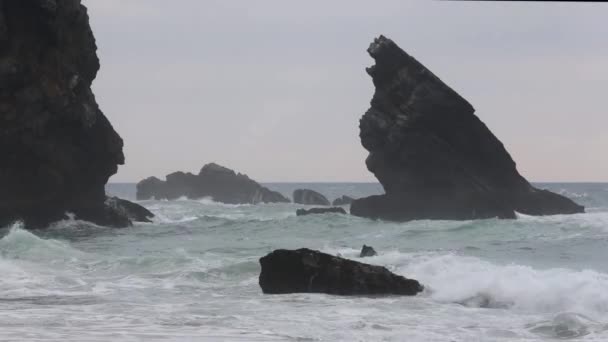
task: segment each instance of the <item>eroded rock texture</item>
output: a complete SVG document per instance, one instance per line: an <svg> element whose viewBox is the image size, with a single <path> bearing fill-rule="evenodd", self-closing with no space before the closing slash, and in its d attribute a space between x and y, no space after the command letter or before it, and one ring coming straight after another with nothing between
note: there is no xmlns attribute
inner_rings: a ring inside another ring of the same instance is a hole
<svg viewBox="0 0 608 342"><path fill-rule="evenodd" d="M110 176L116 173L117 165L124 164L123 141L99 108L90 87L100 67L94 37L90 27L86 8L77 0L0 0L0 226L15 220L23 220L27 227L43 227L54 221L65 218L65 212L73 212L77 218L111 226L125 226L130 224L129 218L107 206L104 186Z"/></svg>
<svg viewBox="0 0 608 342"><path fill-rule="evenodd" d="M233 204L248 204L283 202L291 202L279 193L262 186L244 174L237 173L232 170L214 163L210 163L203 166L198 175L178 171L166 176L166 182L152 176L137 183L137 199L144 200L153 198L158 199L176 199L183 196L193 199L197 199L205 197L211 197L218 202Z"/></svg>
<svg viewBox="0 0 608 342"><path fill-rule="evenodd" d="M370 45L368 52L376 61L375 65L367 69L376 89L369 109L360 120L360 136L362 145L370 152L365 164L383 186L386 194L358 199L351 204L351 214L367 217L393 220L430 219L470 219L495 217L515 218L515 211L531 215L569 214L583 212L584 208L567 198L545 190L536 189L518 173L515 163L503 145L474 113L474 107L419 62L402 50L391 40L381 36Z"/></svg>

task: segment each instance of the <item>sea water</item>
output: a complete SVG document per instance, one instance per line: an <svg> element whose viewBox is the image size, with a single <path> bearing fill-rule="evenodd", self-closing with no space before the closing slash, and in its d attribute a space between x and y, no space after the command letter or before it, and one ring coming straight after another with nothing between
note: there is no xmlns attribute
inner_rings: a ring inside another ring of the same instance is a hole
<svg viewBox="0 0 608 342"><path fill-rule="evenodd" d="M544 341L549 340L608 341L608 184L552 184L537 185L563 194L588 207L585 214L533 217L522 215L516 220L439 221L385 222L337 214L295 217L295 210L304 206L292 204L232 205L216 203L211 199L138 202L157 214L155 222L124 229L110 229L75 220L61 221L45 231L27 232L18 223L2 229L0 245L0 341ZM416 279L425 285L425 291L416 297L347 297L316 294L263 295L258 283L260 257L275 249L306 247L386 267L397 274ZM324 194L331 200L344 194L359 197L383 192L379 184L333 183L265 185L288 195L297 187L311 188ZM133 200L134 184L110 184L107 192ZM379 256L361 259L357 256L363 243L378 250Z"/></svg>

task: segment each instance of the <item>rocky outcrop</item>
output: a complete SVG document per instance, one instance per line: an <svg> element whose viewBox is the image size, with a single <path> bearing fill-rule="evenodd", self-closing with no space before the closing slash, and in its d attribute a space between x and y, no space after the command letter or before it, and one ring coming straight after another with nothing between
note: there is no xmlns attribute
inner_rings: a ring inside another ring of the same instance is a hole
<svg viewBox="0 0 608 342"><path fill-rule="evenodd" d="M0 0L0 157L0 225L5 225L15 220L22 220L28 228L44 227L52 222L66 218L66 212L72 212L76 218L110 226L126 226L131 223L128 217L106 205L105 185L110 176L117 172L117 166L124 163L123 142L99 108L90 87L100 66L86 8L77 0Z"/></svg>
<svg viewBox="0 0 608 342"><path fill-rule="evenodd" d="M344 195L342 197L335 199L332 203L332 205L337 206L347 205L351 204L354 199L351 197Z"/></svg>
<svg viewBox="0 0 608 342"><path fill-rule="evenodd" d="M198 175L181 172L175 172L166 176L166 182L152 176L137 183L137 200L145 200L153 198L158 199L176 199L183 196L192 199L197 199L205 197L212 197L214 201L231 204L250 204L283 202L287 203L291 201L279 193L265 188L244 174L236 173L232 170L214 163L204 165Z"/></svg>
<svg viewBox="0 0 608 342"><path fill-rule="evenodd" d="M152 222L152 220L155 216L152 212L138 204L116 197L108 197L106 200L106 205L111 208L115 211L120 213L124 216L128 218L133 221L142 222Z"/></svg>
<svg viewBox="0 0 608 342"><path fill-rule="evenodd" d="M298 204L309 205L324 205L329 206L330 204L329 200L321 194L315 191L307 189L296 189L293 193L293 202Z"/></svg>
<svg viewBox="0 0 608 342"><path fill-rule="evenodd" d="M367 167L384 186L385 194L355 200L351 205L351 214L367 217L401 221L415 219L472 219L498 217L503 218L515 218L515 211L530 215L566 214L583 212L584 208L567 198L545 190L536 189L518 173L515 163L503 145L474 113L474 108L463 98L416 60L401 49L390 39L380 36L370 45L368 52L376 61L375 65L367 69L376 89L369 109L360 120L360 135L362 146L370 152L366 160Z"/></svg>
<svg viewBox="0 0 608 342"><path fill-rule="evenodd" d="M377 254L373 247L365 245L364 244L361 250L360 255L361 258L365 257L369 257L376 256Z"/></svg>
<svg viewBox="0 0 608 342"><path fill-rule="evenodd" d="M303 248L296 250L276 250L260 259L261 271L259 278L259 284L265 294L310 293L323 293L337 295L415 295L423 290L423 286L416 280L408 279L390 272L385 267L370 265Z"/></svg>
<svg viewBox="0 0 608 342"><path fill-rule="evenodd" d="M347 214L347 213L343 208L339 207L331 207L329 208L320 208L302 209L298 209L296 210L296 214L297 216L301 216L313 214L337 213L340 214Z"/></svg>

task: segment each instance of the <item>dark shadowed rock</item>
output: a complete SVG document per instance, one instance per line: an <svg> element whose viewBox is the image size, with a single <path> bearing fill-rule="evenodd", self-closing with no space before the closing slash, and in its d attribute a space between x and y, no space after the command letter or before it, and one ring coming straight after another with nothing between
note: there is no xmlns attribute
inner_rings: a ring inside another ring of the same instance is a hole
<svg viewBox="0 0 608 342"><path fill-rule="evenodd" d="M372 246L363 245L360 255L361 258L365 257L369 257L376 256L377 254L377 253Z"/></svg>
<svg viewBox="0 0 608 342"><path fill-rule="evenodd" d="M110 226L129 226L130 219L105 204L106 197L104 187L109 177L116 173L117 166L124 163L123 141L99 108L90 87L100 66L86 8L77 0L0 0L0 225L5 225L15 220L22 220L27 228L42 228L55 221L67 218L66 212L72 212L76 218Z"/></svg>
<svg viewBox="0 0 608 342"><path fill-rule="evenodd" d="M325 205L329 206L330 204L329 200L321 194L315 191L307 189L296 189L293 193L293 199L294 203L308 205Z"/></svg>
<svg viewBox="0 0 608 342"><path fill-rule="evenodd" d="M416 280L408 279L390 272L385 267L370 265L303 248L296 250L276 250L260 259L261 271L259 278L259 283L264 293L269 294L308 293L322 293L338 295L415 295L423 290L423 286Z"/></svg>
<svg viewBox="0 0 608 342"><path fill-rule="evenodd" d="M301 216L313 214L337 213L342 214L347 214L347 213L343 208L339 207L332 207L330 208L320 208L302 209L298 209L296 210L296 214L297 216Z"/></svg>
<svg viewBox="0 0 608 342"><path fill-rule="evenodd" d="M370 152L365 164L383 186L386 194L354 200L351 206L351 214L360 216L393 220L438 219L515 218L515 211L531 215L567 214L583 212L584 208L567 198L547 191L534 188L518 173L515 163L503 145L474 113L474 109L469 103L416 60L403 51L391 40L381 36L370 45L368 52L376 61L375 65L367 69L376 89L369 109L360 120L360 136L362 145Z"/></svg>
<svg viewBox="0 0 608 342"><path fill-rule="evenodd" d="M205 164L197 176L191 173L175 172L166 176L166 182L152 176L137 183L137 200L144 200L152 198L159 199L174 199L184 196L191 199L196 199L206 197L212 197L215 201L232 204L255 204L260 203L291 202L279 193L264 187L252 180L245 174L236 173L232 170L214 163Z"/></svg>
<svg viewBox="0 0 608 342"><path fill-rule="evenodd" d="M351 204L354 199L351 197L344 195L342 197L335 199L332 203L332 205L336 206L347 205Z"/></svg>
<svg viewBox="0 0 608 342"><path fill-rule="evenodd" d="M106 205L118 212L129 218L130 220L140 222L151 222L155 215L144 207L138 204L116 197L108 197L106 200Z"/></svg>

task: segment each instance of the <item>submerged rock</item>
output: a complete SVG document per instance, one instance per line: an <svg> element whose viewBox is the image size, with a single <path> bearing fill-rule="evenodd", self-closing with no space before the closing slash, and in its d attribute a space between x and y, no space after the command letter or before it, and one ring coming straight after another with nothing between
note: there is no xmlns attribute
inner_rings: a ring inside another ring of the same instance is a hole
<svg viewBox="0 0 608 342"><path fill-rule="evenodd" d="M127 226L131 223L128 217L106 204L105 183L117 170L117 166L124 163L123 141L98 107L91 86L100 66L86 8L77 0L45 1L33 0L0 1L0 156L0 227L16 220L22 220L26 228L43 228L53 222L67 218L66 212L74 213L75 218L109 226Z"/></svg>
<svg viewBox="0 0 608 342"><path fill-rule="evenodd" d="M329 206L330 204L329 200L323 195L315 191L307 189L296 189L293 193L293 199L294 203L306 205L325 205Z"/></svg>
<svg viewBox="0 0 608 342"><path fill-rule="evenodd" d="M291 201L279 193L262 186L244 174L236 173L232 170L214 163L204 165L198 175L181 172L175 172L166 176L166 182L152 176L137 183L137 200L144 200L153 198L157 199L176 199L183 196L192 199L197 199L205 197L211 197L218 202L233 204L251 204L283 202L287 203Z"/></svg>
<svg viewBox="0 0 608 342"><path fill-rule="evenodd" d="M351 204L354 199L351 197L344 195L342 197L335 199L332 203L332 205L336 206L347 205Z"/></svg>
<svg viewBox="0 0 608 342"><path fill-rule="evenodd" d="M342 214L347 214L347 213L343 208L339 207L333 207L329 208L321 208L301 209L297 209L296 214L297 216L301 216L313 214L337 213Z"/></svg>
<svg viewBox="0 0 608 342"><path fill-rule="evenodd" d="M360 255L361 258L365 257L369 257L376 256L377 254L373 247L365 245L363 245L361 250Z"/></svg>
<svg viewBox="0 0 608 342"><path fill-rule="evenodd" d="M417 281L391 273L385 267L370 265L303 248L296 250L276 250L260 259L261 271L259 278L259 283L264 294L311 293L322 293L338 295L415 295L423 290L423 286Z"/></svg>
<svg viewBox="0 0 608 342"><path fill-rule="evenodd" d="M368 52L376 61L375 65L367 69L376 89L369 109L360 120L360 136L362 145L370 152L365 164L383 186L386 194L354 200L351 206L351 214L366 217L401 221L416 219L442 219L515 218L515 211L530 215L566 214L583 212L584 208L567 198L545 190L536 189L518 173L515 163L503 145L474 113L474 108L463 98L416 60L403 51L391 40L381 36L370 45Z"/></svg>

